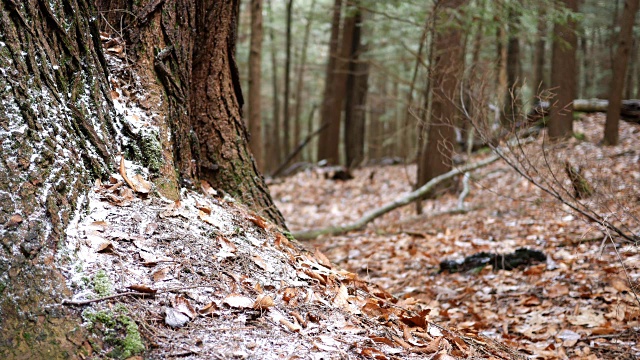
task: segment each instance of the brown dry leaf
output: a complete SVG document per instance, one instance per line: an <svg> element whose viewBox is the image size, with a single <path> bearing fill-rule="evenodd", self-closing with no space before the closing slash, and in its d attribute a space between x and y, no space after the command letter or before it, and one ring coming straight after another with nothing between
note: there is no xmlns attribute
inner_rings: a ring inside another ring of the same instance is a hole
<svg viewBox="0 0 640 360"><path fill-rule="evenodd" d="M250 214L248 218L250 221L259 227L264 230L267 228L267 224L265 220L260 216L256 214Z"/></svg>
<svg viewBox="0 0 640 360"><path fill-rule="evenodd" d="M347 308L349 304L348 299L349 295L348 294L348 290L345 286L341 284L337 292L337 293L332 302L334 306L336 306L345 309Z"/></svg>
<svg viewBox="0 0 640 360"><path fill-rule="evenodd" d="M114 247L111 241L105 240L101 242L100 242L97 247L96 252L101 253L113 253L114 251Z"/></svg>
<svg viewBox="0 0 640 360"><path fill-rule="evenodd" d="M287 247L292 248L292 246L288 240L285 236L278 232L277 234L276 232L276 238L274 241L275 246L280 247L278 248Z"/></svg>
<svg viewBox="0 0 640 360"><path fill-rule="evenodd" d="M328 268L332 268L332 265L329 259L320 251L318 247L316 247L314 254L315 257L318 262L322 265Z"/></svg>
<svg viewBox="0 0 640 360"><path fill-rule="evenodd" d="M236 308L252 308L255 302L255 301L248 297L237 294L229 294L223 301L223 303L226 304L231 307Z"/></svg>
<svg viewBox="0 0 640 360"><path fill-rule="evenodd" d="M134 190L139 193L146 194L150 192L152 188L152 183L146 180L142 175L138 174L135 174L131 179L135 186Z"/></svg>
<svg viewBox="0 0 640 360"><path fill-rule="evenodd" d="M546 289L546 293L549 298L556 298L570 294L569 293L569 288L567 285L563 284L558 284Z"/></svg>
<svg viewBox="0 0 640 360"><path fill-rule="evenodd" d="M257 266L266 271L268 268L267 264L263 258L258 255L253 255L251 258Z"/></svg>
<svg viewBox="0 0 640 360"><path fill-rule="evenodd" d="M522 300L520 303L521 305L526 306L537 306L541 304L541 302L539 298L537 296L533 295L527 298Z"/></svg>
<svg viewBox="0 0 640 360"><path fill-rule="evenodd" d="M282 294L283 298L284 301L288 303L290 300L296 297L297 293L295 288L294 288L289 287L284 289Z"/></svg>
<svg viewBox="0 0 640 360"><path fill-rule="evenodd" d="M427 317L430 313L432 309L425 309L415 314L403 313L400 318L402 322L410 326L415 326L425 329L427 326ZM434 335L437 336L443 336L441 335ZM430 329L432 328L434 327L430 327ZM434 336L433 334L430 335Z"/></svg>
<svg viewBox="0 0 640 360"><path fill-rule="evenodd" d="M268 295L262 294L257 296L257 298L253 305L254 310L255 309L264 310L274 306L275 304L273 298Z"/></svg>
<svg viewBox="0 0 640 360"><path fill-rule="evenodd" d="M174 299L173 305L175 309L181 312L186 315L191 319L193 319L197 314L197 313L189 301L184 296L180 295L176 295Z"/></svg>
<svg viewBox="0 0 640 360"><path fill-rule="evenodd" d="M111 98L114 99L120 98L119 97L119 93L117 91L113 90L111 90L110 93Z"/></svg>
<svg viewBox="0 0 640 360"><path fill-rule="evenodd" d="M216 190L212 188L208 182L204 180L200 180L201 184L204 193L209 195L212 196L216 196L218 195Z"/></svg>
<svg viewBox="0 0 640 360"><path fill-rule="evenodd" d="M628 281L619 277L613 277L615 278L611 278L609 282L611 286L619 292L630 291Z"/></svg>
<svg viewBox="0 0 640 360"><path fill-rule="evenodd" d="M379 336L373 336L373 335L369 337L376 343L381 343L385 344L389 346L395 347L396 345L393 340L389 339L385 337Z"/></svg>
<svg viewBox="0 0 640 360"><path fill-rule="evenodd" d="M135 291L143 293L153 294L157 293L157 290L150 287L146 285L129 285L128 288Z"/></svg>
<svg viewBox="0 0 640 360"><path fill-rule="evenodd" d="M385 356L385 354L378 350L374 348L367 347L361 349L360 354L366 357L378 360L385 360L389 359Z"/></svg>
<svg viewBox="0 0 640 360"><path fill-rule="evenodd" d="M571 315L567 317L568 321L573 325L590 327L596 327L604 325L606 321L603 314L594 310L590 308L581 308L578 315Z"/></svg>
<svg viewBox="0 0 640 360"><path fill-rule="evenodd" d="M211 302L209 303L200 309L199 308L198 313L204 316L204 315L208 315L214 313L217 309L218 311L218 306L213 302Z"/></svg>
<svg viewBox="0 0 640 360"><path fill-rule="evenodd" d="M293 332L298 332L303 329L302 328L300 325L292 323L287 320L283 318L278 321L288 329Z"/></svg>
<svg viewBox="0 0 640 360"><path fill-rule="evenodd" d="M169 273L170 269L169 267L164 267L166 268L159 269L153 272L152 273L151 275L154 282L162 281L163 280L166 278L168 273Z"/></svg>
<svg viewBox="0 0 640 360"><path fill-rule="evenodd" d="M103 232L109 227L109 224L107 222L103 221L94 221L87 226L87 230L88 229L96 231Z"/></svg>

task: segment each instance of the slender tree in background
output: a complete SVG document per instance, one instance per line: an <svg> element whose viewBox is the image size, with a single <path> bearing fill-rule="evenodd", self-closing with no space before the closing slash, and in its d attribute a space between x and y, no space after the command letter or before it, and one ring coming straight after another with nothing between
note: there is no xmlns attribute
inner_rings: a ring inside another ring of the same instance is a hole
<svg viewBox="0 0 640 360"><path fill-rule="evenodd" d="M305 28L300 59L298 66L295 99L296 99L295 104L294 143L297 147L300 141L302 125L302 111L304 82L304 78L307 61L307 55L309 44L309 40L316 0L312 0L309 8L309 12L306 18ZM308 132L311 133L313 129ZM310 129L312 129L311 125Z"/></svg>
<svg viewBox="0 0 640 360"><path fill-rule="evenodd" d="M264 166L262 134L261 95L261 75L262 71L261 66L263 31L262 8L262 0L251 0L251 32L249 62L249 79L248 83L249 91L248 104L249 114L248 118L250 138L250 146L255 160L260 171L264 171Z"/></svg>
<svg viewBox="0 0 640 360"><path fill-rule="evenodd" d="M433 47L434 57L434 65L432 78L433 84L431 88L433 101L426 144L418 163L418 187L426 183L433 178L450 170L452 166L451 160L455 138L453 125L458 114L458 109L454 102L458 97L459 82L463 65L463 54L461 30L457 22L455 11L464 4L466 0L442 0L439 5L436 15L438 19L438 30L435 35ZM433 196L437 190L435 189L427 196ZM443 183L439 190L448 185Z"/></svg>
<svg viewBox="0 0 640 360"><path fill-rule="evenodd" d="M607 116L604 133L604 143L607 145L618 145L619 123L623 89L626 71L633 39L632 38L633 27L638 9L639 5L639 0L626 0L624 6L624 10L622 14L620 30L616 55L613 60L613 71L609 95L609 106L607 112Z"/></svg>
<svg viewBox="0 0 640 360"><path fill-rule="evenodd" d="M269 165L268 168L270 171L278 167L283 157L282 150L280 132L280 107L279 88L278 84L279 80L278 73L277 50L275 42L273 11L270 0L267 0L267 11L269 18L269 31L272 79L272 117L270 124L268 127L271 131L266 132L268 135L265 142L265 150L268 155L264 158Z"/></svg>
<svg viewBox="0 0 640 360"><path fill-rule="evenodd" d="M329 123L328 127L320 133L318 144L318 160L325 160L330 163L335 163L339 161L339 147L340 117L334 117L334 109L338 100L334 90L337 73L338 56L340 40L340 23L342 7L342 0L335 0L333 8L333 12L329 45L329 55L326 69L325 80L325 85L320 115L321 119L321 123Z"/></svg>
<svg viewBox="0 0 640 360"><path fill-rule="evenodd" d="M285 67L284 114L283 120L284 148L284 153L288 156L291 150L291 139L290 132L291 128L290 109L290 100L291 94L290 90L291 84L291 50L292 46L291 31L292 20L293 0L288 0L286 14L286 29L285 52L286 50Z"/></svg>
<svg viewBox="0 0 640 360"><path fill-rule="evenodd" d="M554 94L550 102L549 136L554 139L569 138L573 133L573 101L576 95L577 78L576 59L577 38L576 31L576 23L573 15L568 15L567 22L556 23L554 27L554 33L551 78L551 90ZM573 12L578 12L578 0L563 0L562 2L567 9Z"/></svg>
<svg viewBox="0 0 640 360"><path fill-rule="evenodd" d="M546 89L545 74L546 47L547 25L545 5L540 5L538 8L538 19L535 45L534 64L534 79L532 84L533 90L534 103L541 100L539 98L542 91Z"/></svg>
<svg viewBox="0 0 640 360"><path fill-rule="evenodd" d="M344 137L346 165L351 168L359 165L364 159L365 121L365 113L368 72L368 64L361 59L363 48L361 41L362 36L363 18L361 8L356 8L353 15L354 19L354 25L352 33L347 35L351 35L351 46L348 59L349 59L346 89L345 112Z"/></svg>
<svg viewBox="0 0 640 360"><path fill-rule="evenodd" d="M521 113L522 101L520 94L522 85L520 77L521 76L520 53L520 45L518 36L519 18L518 7L520 6L519 2L514 4L509 4L508 15L508 35L506 61L506 69L507 83L506 90L504 94L505 98L503 102L503 110L501 116L501 121L504 126L511 128Z"/></svg>

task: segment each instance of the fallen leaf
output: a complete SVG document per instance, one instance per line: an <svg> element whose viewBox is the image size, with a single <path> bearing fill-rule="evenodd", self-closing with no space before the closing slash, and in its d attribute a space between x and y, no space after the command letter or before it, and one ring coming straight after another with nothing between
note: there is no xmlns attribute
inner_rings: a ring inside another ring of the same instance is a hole
<svg viewBox="0 0 640 360"><path fill-rule="evenodd" d="M185 325L189 322L190 318L186 315L181 312L169 307L165 307L165 320L164 318L165 323L171 327L176 328L181 327Z"/></svg>
<svg viewBox="0 0 640 360"><path fill-rule="evenodd" d="M287 320L283 318L282 317L279 321L279 322L293 332L299 332L302 328L300 325L292 323Z"/></svg>
<svg viewBox="0 0 640 360"><path fill-rule="evenodd" d="M164 267L166 268L159 269L155 271L151 274L153 281L156 282L164 280L167 276L168 272L169 274L170 268L168 267Z"/></svg>
<svg viewBox="0 0 640 360"><path fill-rule="evenodd" d="M248 297L243 296L235 294L229 294L223 301L223 303L229 305L230 307L237 308L252 308L255 301Z"/></svg>
<svg viewBox="0 0 640 360"><path fill-rule="evenodd" d="M333 267L332 266L330 260L320 251L318 247L316 247L314 255L320 264L329 268Z"/></svg>
<svg viewBox="0 0 640 360"><path fill-rule="evenodd" d="M197 314L197 313L191 304L184 296L180 295L176 295L174 299L174 303L173 305L175 310L179 311L186 315L191 319L193 319Z"/></svg>
<svg viewBox="0 0 640 360"><path fill-rule="evenodd" d="M274 301L272 297L268 295L266 295L262 294L258 296L253 305L253 308L256 309L262 310L275 306Z"/></svg>
<svg viewBox="0 0 640 360"><path fill-rule="evenodd" d="M12 228L17 226L24 221L21 215L17 214L13 214L5 225L8 228Z"/></svg>
<svg viewBox="0 0 640 360"><path fill-rule="evenodd" d="M128 288L135 291L143 293L153 294L157 293L157 289L153 289L146 285L129 285Z"/></svg>
<svg viewBox="0 0 640 360"><path fill-rule="evenodd" d="M213 302L211 302L209 303L200 309L199 308L198 313L202 315L206 315L214 313L217 309L218 311L218 306Z"/></svg>
<svg viewBox="0 0 640 360"><path fill-rule="evenodd" d="M107 240L103 240L97 247L96 252L101 253L112 253L114 252L114 248L113 244L109 241Z"/></svg>
<svg viewBox="0 0 640 360"><path fill-rule="evenodd" d="M340 288L339 288L337 293L332 302L334 306L336 306L341 308L345 308L349 305L348 298L348 290L344 285L340 285Z"/></svg>

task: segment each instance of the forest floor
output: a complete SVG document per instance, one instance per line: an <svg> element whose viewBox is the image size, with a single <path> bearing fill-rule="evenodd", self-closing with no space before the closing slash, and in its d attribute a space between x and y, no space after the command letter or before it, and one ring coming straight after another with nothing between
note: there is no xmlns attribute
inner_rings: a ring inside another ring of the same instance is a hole
<svg viewBox="0 0 640 360"><path fill-rule="evenodd" d="M369 224L366 229L341 236L323 237L304 244L311 249L318 248L334 263L385 289L400 299L400 304L430 308L429 321L469 334L480 334L507 344L534 358L633 359L640 357L640 303L638 299L640 272L640 245L608 237L597 224L590 223L531 184L502 161L473 172L470 193L465 199L463 214L447 212L458 207L458 194L451 192L423 202L424 215L416 215L414 204L393 211ZM410 191L416 165L369 166L355 171L353 180L339 181L328 180L322 167L304 171L271 186L271 191L292 232L349 223L356 220L366 212L396 199ZM620 145L612 147L598 146L604 123L604 115L581 116L575 123L576 133L580 135L552 148L540 138L523 148L523 154L531 158L540 157L544 148L561 163L567 160L580 167L597 192L590 199L582 201L608 217L614 224L635 234L640 234L640 146L637 141L640 135L640 126L621 121ZM491 266L458 273L438 272L441 260L458 259L481 252L509 253L521 247L543 251L547 257L546 263L510 270L495 270ZM566 175L560 171L557 176L560 184L570 189ZM474 155L473 159L481 159L484 155Z"/></svg>

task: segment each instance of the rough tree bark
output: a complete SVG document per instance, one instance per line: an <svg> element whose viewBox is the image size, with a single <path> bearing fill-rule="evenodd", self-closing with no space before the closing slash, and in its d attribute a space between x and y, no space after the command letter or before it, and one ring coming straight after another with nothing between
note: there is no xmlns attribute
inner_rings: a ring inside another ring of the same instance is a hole
<svg viewBox="0 0 640 360"><path fill-rule="evenodd" d="M608 145L618 145L618 133L620 114L620 106L621 102L626 70L629 58L629 55L632 42L632 33L636 15L639 6L640 0L626 0L624 6L624 10L622 14L621 26L616 54L613 60L613 71L609 96L609 107L607 111L607 116L604 133L604 143Z"/></svg>
<svg viewBox="0 0 640 360"><path fill-rule="evenodd" d="M335 0L333 8L333 13L330 38L329 43L329 56L326 70L325 81L325 85L321 109L320 113L321 123L328 123L329 125L326 130L322 131L319 136L317 158L319 160L326 160L330 163L335 163L339 161L339 147L340 118L333 117L333 111L336 106L337 97L334 92L335 82L337 75L337 69L340 38L340 23L342 7L342 0Z"/></svg>
<svg viewBox="0 0 640 360"><path fill-rule="evenodd" d="M152 168L151 157L143 143L115 113L111 99L106 62L102 52L95 8L87 0L26 1L18 5L13 0L1 0L0 5L0 142L3 148L0 160L0 237L3 243L0 258L0 358L69 358L79 352L86 337L75 316L59 305L69 294L59 268L66 254L56 254L72 216L83 211L84 195L95 179L105 179L114 171L115 155L121 152L127 158ZM170 133L174 148L166 147L154 169L158 190L177 196L178 178L163 172L176 167L183 186L198 186L201 179L210 182L213 187L226 191L282 225L282 217L275 207L248 150L245 127L240 116L242 97L233 55L237 1L219 1L203 4L194 0L133 2L98 0L99 9L126 9L135 16L120 18L129 30L127 53L144 82L150 82L149 96L153 103L160 99L164 105L152 105L160 115L154 118L159 128ZM155 142L169 141L164 135Z"/></svg>
<svg viewBox="0 0 640 360"><path fill-rule="evenodd" d="M554 25L554 35L552 59L551 82L551 90L554 94L550 101L551 105L549 124L549 136L553 139L569 138L573 133L573 107L572 102L575 98L577 81L576 72L576 57L577 37L575 32L576 28L576 24L574 20L569 18L566 23L559 23ZM578 0L563 0L565 7L574 12L578 12Z"/></svg>
<svg viewBox="0 0 640 360"><path fill-rule="evenodd" d="M249 77L248 85L249 89L248 104L249 113L248 119L250 136L250 146L259 170L263 172L264 168L262 133L261 98L261 63L263 34L262 5L262 0L251 0L251 32L249 62Z"/></svg>

